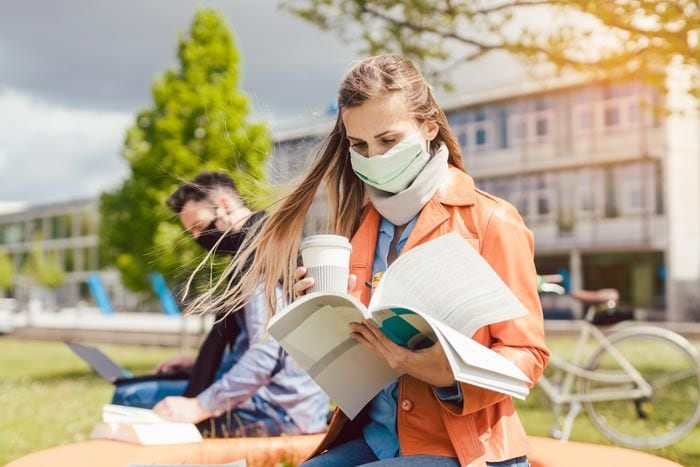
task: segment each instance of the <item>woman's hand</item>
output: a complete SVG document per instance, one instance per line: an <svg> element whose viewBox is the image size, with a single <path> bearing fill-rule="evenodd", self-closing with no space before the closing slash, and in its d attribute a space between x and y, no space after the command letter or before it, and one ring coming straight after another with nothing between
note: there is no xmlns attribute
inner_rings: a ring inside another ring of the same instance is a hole
<svg viewBox="0 0 700 467"><path fill-rule="evenodd" d="M293 291L296 298L305 295L307 290L314 285L314 279L311 277L305 277L307 272L306 267L300 266L295 271L293 276L294 280ZM348 278L348 293L356 287L357 276L351 273Z"/></svg>
<svg viewBox="0 0 700 467"><path fill-rule="evenodd" d="M308 289L314 285L314 279L311 277L305 277L307 272L306 267L301 266L296 269L294 276L294 282L293 289L295 298L305 295L307 289Z"/></svg>
<svg viewBox="0 0 700 467"><path fill-rule="evenodd" d="M455 379L444 351L439 341L428 348L414 351L398 345L385 336L373 321L366 319L359 323L350 323L351 337L372 350L386 360L390 367L401 372L412 376L434 386L447 387L455 384Z"/></svg>

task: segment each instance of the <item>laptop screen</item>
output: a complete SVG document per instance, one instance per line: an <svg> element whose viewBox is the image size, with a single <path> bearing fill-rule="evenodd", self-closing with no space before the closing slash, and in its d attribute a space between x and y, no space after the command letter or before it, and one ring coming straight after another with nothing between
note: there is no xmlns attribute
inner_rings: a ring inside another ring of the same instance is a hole
<svg viewBox="0 0 700 467"><path fill-rule="evenodd" d="M103 378L112 383L119 379L131 376L131 374L113 361L106 355L97 348L70 342L65 342L71 349L75 353L88 363L91 368Z"/></svg>

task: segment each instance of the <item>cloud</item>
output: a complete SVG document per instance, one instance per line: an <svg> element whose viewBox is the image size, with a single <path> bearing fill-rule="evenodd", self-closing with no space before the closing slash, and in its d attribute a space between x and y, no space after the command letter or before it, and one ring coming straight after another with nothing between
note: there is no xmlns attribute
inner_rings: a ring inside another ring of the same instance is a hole
<svg viewBox="0 0 700 467"><path fill-rule="evenodd" d="M252 119L265 119L273 127L304 120L324 111L336 95L337 87L348 64L356 58L352 47L345 45L332 34L326 33L279 9L281 1L237 0L214 0L180 1L164 0L104 2L25 0L3 4L0 18L0 201L48 202L95 195L115 185L129 173L119 154L126 129L136 112L151 105L150 87L155 76L176 65L177 36L187 30L198 6L213 6L226 16L241 53L241 86L250 96Z"/></svg>
<svg viewBox="0 0 700 467"><path fill-rule="evenodd" d="M9 201L48 202L94 196L106 189L112 188L128 174L127 165L120 159L119 155L126 129L132 121L132 115L125 112L102 112L71 109L46 102L21 93L6 91L0 94L0 169L2 180L0 187L0 200Z"/></svg>
<svg viewBox="0 0 700 467"><path fill-rule="evenodd" d="M325 33L279 8L283 0L209 0L187 1L157 0L123 0L108 2L22 0L4 4L0 16L0 89L8 87L67 107L135 112L148 105L150 98L150 86L155 76L176 64L177 37L188 29L196 8L203 6L212 6L225 14L242 55L242 88L253 97L253 110L259 114L287 118L325 108L335 98L336 88L348 63L356 57L353 51L358 47L345 45L333 33Z"/></svg>

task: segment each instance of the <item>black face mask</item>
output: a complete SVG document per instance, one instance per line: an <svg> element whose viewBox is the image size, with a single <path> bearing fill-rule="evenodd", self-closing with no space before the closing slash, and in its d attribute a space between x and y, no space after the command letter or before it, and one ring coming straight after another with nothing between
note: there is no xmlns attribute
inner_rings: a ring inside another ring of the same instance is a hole
<svg viewBox="0 0 700 467"><path fill-rule="evenodd" d="M216 245L216 249L212 253L219 255L235 255L240 248L245 236L245 232L241 231L237 232L230 231L226 234L217 228L215 219L209 226L196 237L195 241L208 251L212 251Z"/></svg>

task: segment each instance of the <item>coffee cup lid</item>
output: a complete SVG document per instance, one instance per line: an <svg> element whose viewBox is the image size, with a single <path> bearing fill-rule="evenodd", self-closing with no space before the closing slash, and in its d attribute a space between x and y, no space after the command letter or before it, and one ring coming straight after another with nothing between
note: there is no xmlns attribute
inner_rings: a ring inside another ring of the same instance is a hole
<svg viewBox="0 0 700 467"><path fill-rule="evenodd" d="M300 246L301 250L311 247L338 247L345 248L352 251L352 246L346 237L338 235L313 235L304 238Z"/></svg>

